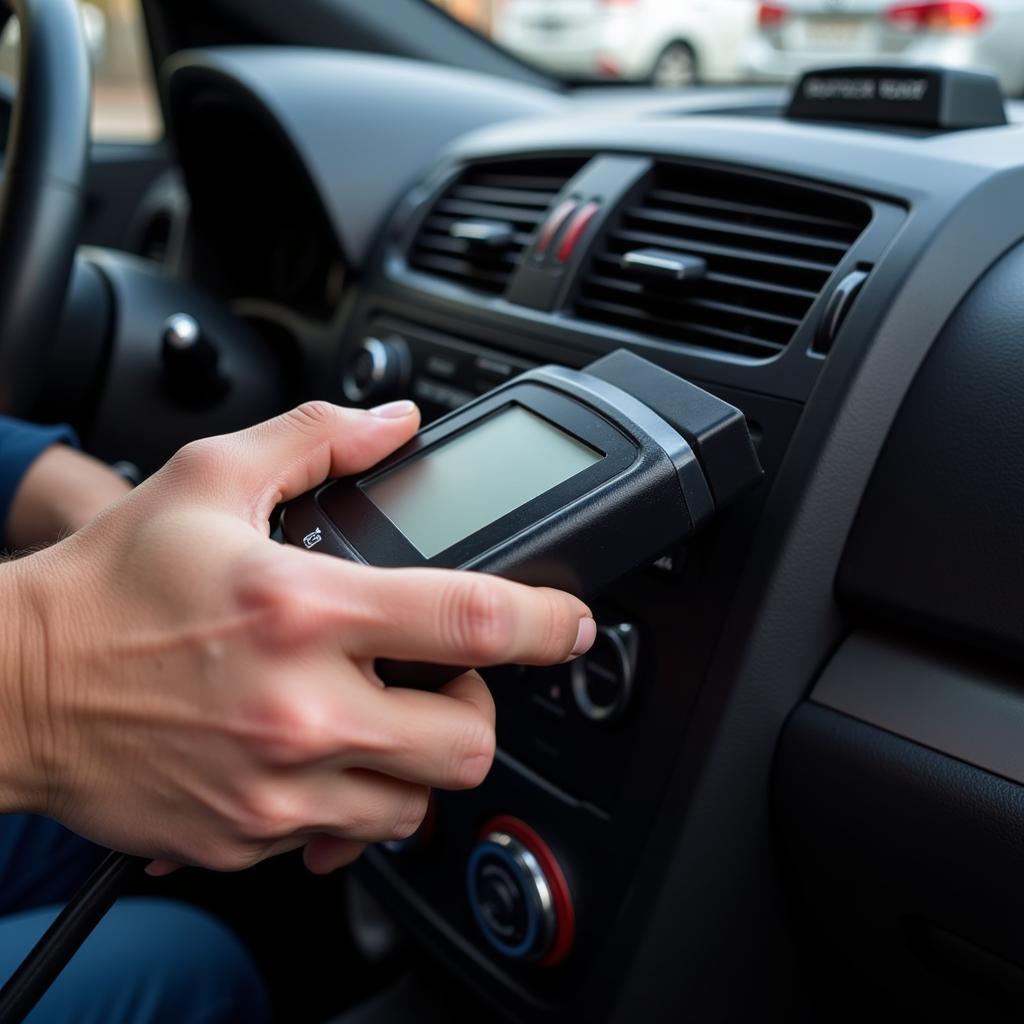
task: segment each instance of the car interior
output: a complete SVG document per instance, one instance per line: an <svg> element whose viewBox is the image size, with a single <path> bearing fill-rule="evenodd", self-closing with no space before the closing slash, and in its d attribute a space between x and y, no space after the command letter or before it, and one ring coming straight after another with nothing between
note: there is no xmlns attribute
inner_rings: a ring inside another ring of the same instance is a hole
<svg viewBox="0 0 1024 1024"><path fill-rule="evenodd" d="M147 476L190 439L241 428L313 397L361 407L408 396L432 422L526 370L550 364L575 370L624 348L739 408L754 440L764 479L703 531L607 587L592 601L600 628L593 651L574 665L485 672L498 706L498 753L488 779L472 792L435 792L429 816L411 840L372 847L352 868L318 879L290 854L234 876L192 869L134 885L213 909L254 951L281 1021L741 1021L785 1014L792 1020L1019 1020L1024 1003L1024 694L1024 103L998 96L984 117L963 114L996 80L927 72L946 100L928 115L791 105L794 84L715 84L676 89L565 83L511 55L425 0L142 0L140 17L163 125L153 140L89 140L89 73L52 2L15 0L22 27L20 81L3 91L4 194L0 226L0 359L5 413L74 424L89 452ZM487 884L479 846L498 836L518 850ZM183 315L193 344L176 344Z"/></svg>

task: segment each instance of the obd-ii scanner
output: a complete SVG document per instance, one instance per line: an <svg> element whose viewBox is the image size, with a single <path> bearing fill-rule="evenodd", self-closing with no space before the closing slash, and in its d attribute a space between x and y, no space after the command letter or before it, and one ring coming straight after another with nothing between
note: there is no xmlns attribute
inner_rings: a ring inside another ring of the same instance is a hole
<svg viewBox="0 0 1024 1024"><path fill-rule="evenodd" d="M286 542L375 566L425 566L491 572L523 583L560 588L584 598L687 538L760 479L762 472L744 417L735 407L632 353L620 349L579 371L551 365L530 370L421 430L414 439L364 476L332 480L288 504L280 524ZM455 668L378 661L378 672L389 685L436 686L459 673Z"/></svg>

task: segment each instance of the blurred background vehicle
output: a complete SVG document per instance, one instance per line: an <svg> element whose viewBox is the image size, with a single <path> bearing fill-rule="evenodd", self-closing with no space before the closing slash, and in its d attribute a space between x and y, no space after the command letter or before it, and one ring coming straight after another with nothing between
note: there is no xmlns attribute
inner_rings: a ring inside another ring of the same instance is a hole
<svg viewBox="0 0 1024 1024"><path fill-rule="evenodd" d="M925 64L991 71L997 75L1007 96L1024 94L1024 0L782 0L758 3L754 0L432 0L455 18L524 60L570 82L633 82L678 89L699 82L789 82L809 68L839 64Z"/></svg>
<svg viewBox="0 0 1024 1024"><path fill-rule="evenodd" d="M1024 93L1024 0L927 0L923 2L881 2L877 0L790 0L759 4L758 27L744 51L740 76L755 80L788 81L809 67L863 63L929 64L990 71L998 76L1007 95Z"/></svg>
<svg viewBox="0 0 1024 1024"><path fill-rule="evenodd" d="M739 74L739 53L755 27L756 6L748 0L505 0L494 7L493 39L515 54L562 77L580 81L591 79L648 83L662 88L684 87L698 81L735 81Z"/></svg>

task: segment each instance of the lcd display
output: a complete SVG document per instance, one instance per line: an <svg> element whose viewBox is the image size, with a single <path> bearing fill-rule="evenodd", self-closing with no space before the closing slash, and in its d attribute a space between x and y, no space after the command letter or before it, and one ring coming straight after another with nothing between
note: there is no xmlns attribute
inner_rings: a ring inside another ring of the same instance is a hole
<svg viewBox="0 0 1024 1024"><path fill-rule="evenodd" d="M520 405L512 404L414 459L361 486L366 495L428 560L465 538L600 461L604 455Z"/></svg>

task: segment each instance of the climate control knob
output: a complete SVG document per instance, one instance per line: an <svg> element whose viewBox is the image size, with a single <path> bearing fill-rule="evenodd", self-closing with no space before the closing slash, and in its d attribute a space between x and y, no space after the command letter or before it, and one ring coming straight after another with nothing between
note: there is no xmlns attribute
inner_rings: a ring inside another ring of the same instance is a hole
<svg viewBox="0 0 1024 1024"><path fill-rule="evenodd" d="M637 657L637 633L635 627L627 623L600 626L594 643L587 654L573 662L570 670L573 698L582 715L593 722L610 722L621 716L625 711L632 697Z"/></svg>
<svg viewBox="0 0 1024 1024"><path fill-rule="evenodd" d="M539 835L523 822L512 817L499 817L488 822L470 856L467 871L468 896L472 913L481 932L490 946L505 957L551 966L562 961L571 948L574 930L574 912L568 885L556 859Z"/></svg>
<svg viewBox="0 0 1024 1024"><path fill-rule="evenodd" d="M395 334L384 339L374 336L365 337L350 357L343 374L342 389L346 398L352 403L377 402L400 396L408 382L411 359L407 343Z"/></svg>

